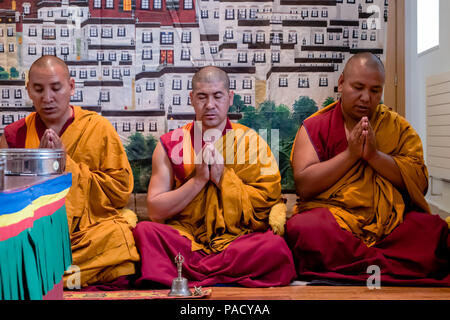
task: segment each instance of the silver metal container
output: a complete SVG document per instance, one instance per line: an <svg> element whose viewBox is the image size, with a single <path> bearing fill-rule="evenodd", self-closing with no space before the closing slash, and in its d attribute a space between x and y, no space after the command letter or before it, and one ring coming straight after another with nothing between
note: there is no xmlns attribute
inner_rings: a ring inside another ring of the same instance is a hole
<svg viewBox="0 0 450 320"><path fill-rule="evenodd" d="M5 160L1 158L0 159L0 191L3 191L5 186L4 172L5 164Z"/></svg>
<svg viewBox="0 0 450 320"><path fill-rule="evenodd" d="M26 149L17 148L15 149L0 149L0 162L2 158L5 162L4 167L4 175L24 175L41 176L62 174L65 166L64 161L65 161L64 150L60 149Z"/></svg>

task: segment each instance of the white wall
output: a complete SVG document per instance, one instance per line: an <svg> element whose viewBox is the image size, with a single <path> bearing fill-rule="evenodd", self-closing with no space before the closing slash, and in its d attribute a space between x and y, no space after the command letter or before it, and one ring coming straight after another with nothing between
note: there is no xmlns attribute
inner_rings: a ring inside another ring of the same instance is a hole
<svg viewBox="0 0 450 320"><path fill-rule="evenodd" d="M407 119L420 135L424 146L424 152L426 156L426 81L427 77L450 71L450 36L447 31L450 30L450 1L446 0L440 0L439 6L440 12L439 20L440 36L438 47L425 52L419 55L417 53L417 0L405 0L405 52L406 106L405 110ZM450 212L450 183L434 180L433 183L433 193L443 194L439 196L433 196L430 194L431 184L426 198L440 209Z"/></svg>

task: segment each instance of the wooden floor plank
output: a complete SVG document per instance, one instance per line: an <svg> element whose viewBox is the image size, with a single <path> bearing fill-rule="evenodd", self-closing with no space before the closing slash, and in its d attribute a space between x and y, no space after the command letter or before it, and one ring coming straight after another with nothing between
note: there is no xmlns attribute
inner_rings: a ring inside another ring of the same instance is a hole
<svg viewBox="0 0 450 320"><path fill-rule="evenodd" d="M370 289L364 286L289 286L285 287L261 288L219 287L213 287L211 296L208 299L215 300L450 300L450 288L430 287L382 287L379 289Z"/></svg>

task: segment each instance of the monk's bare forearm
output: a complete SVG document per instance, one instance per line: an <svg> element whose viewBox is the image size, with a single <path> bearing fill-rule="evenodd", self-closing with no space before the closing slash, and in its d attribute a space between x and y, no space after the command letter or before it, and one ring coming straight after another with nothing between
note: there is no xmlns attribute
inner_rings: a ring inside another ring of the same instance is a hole
<svg viewBox="0 0 450 320"><path fill-rule="evenodd" d="M182 211L197 195L203 188L207 182L194 176L179 188L156 195L151 195L147 198L148 212L152 221L162 223L167 219Z"/></svg>
<svg viewBox="0 0 450 320"><path fill-rule="evenodd" d="M405 185L399 169L394 159L390 156L378 150L371 158L367 160L368 164L378 173L390 181L396 188L400 189L404 189Z"/></svg>
<svg viewBox="0 0 450 320"><path fill-rule="evenodd" d="M358 159L358 158L351 155L348 149L334 157L326 161L316 163L309 166L300 172L294 173L294 177L297 189L297 193L302 200L307 200L326 190L333 185L347 173L348 171Z"/></svg>

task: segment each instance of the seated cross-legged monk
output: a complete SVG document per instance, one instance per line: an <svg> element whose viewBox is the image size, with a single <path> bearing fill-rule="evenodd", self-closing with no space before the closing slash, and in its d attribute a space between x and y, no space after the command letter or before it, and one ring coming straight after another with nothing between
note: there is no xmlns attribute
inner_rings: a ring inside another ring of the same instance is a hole
<svg viewBox="0 0 450 320"><path fill-rule="evenodd" d="M208 66L199 70L192 79L191 101L195 111L196 121L161 136L152 158L152 174L149 185L147 201L150 220L138 223L133 232L141 258L141 274L136 282L136 286L157 286L170 287L173 279L177 277L177 267L173 259L179 252L184 257L183 274L191 286L205 286L228 283L250 287L263 287L287 285L296 277L292 255L283 237L273 231L284 232L285 208L281 198L280 175L276 161L264 140L252 130L242 125L231 123L226 114L233 100L233 94L229 89L229 79L227 74L219 68Z"/></svg>
<svg viewBox="0 0 450 320"><path fill-rule="evenodd" d="M133 213L122 209L127 203L133 187L132 171L122 144L115 130L108 120L94 112L84 110L77 106L70 106L70 97L74 93L75 85L74 79L70 78L68 68L62 59L52 56L43 56L34 62L29 71L27 90L36 111L24 118L7 126L0 142L0 148L52 148L65 150L65 169L72 174L72 185L66 197L66 207L71 243L73 265L78 267L70 270L64 277L66 287L70 276L72 288L79 286L84 287L95 284L109 282L135 273L135 263L140 261L132 233Z"/></svg>
<svg viewBox="0 0 450 320"><path fill-rule="evenodd" d="M341 94L340 100L317 112L304 121L296 136L291 158L298 199L294 214L287 222L286 239L293 252L298 278L308 281L326 281L365 284L375 280L378 275L381 284L449 286L450 282L449 270L450 244L449 228L446 222L437 215L432 215L424 196L428 186L428 173L424 161L420 137L406 120L380 103L385 79L384 66L377 57L369 53L358 53L349 59L338 82L338 89Z"/></svg>

